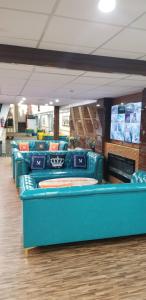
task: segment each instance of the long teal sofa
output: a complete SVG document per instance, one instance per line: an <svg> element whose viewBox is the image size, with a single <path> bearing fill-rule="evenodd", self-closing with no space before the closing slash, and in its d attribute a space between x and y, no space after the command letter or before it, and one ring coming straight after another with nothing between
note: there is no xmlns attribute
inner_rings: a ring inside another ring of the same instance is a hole
<svg viewBox="0 0 146 300"><path fill-rule="evenodd" d="M46 166L45 169L41 170L31 170L31 158L34 153L34 152L16 152L15 155L15 175L16 187L19 187L19 180L20 176L25 175L31 175L36 181L37 182L42 181L48 179L68 177L86 177L93 178L97 179L99 183L102 181L103 177L103 156L94 152L85 150L71 150L69 151L57 151L57 154L61 155L65 155L65 163L63 168L58 169L53 169ZM87 168L83 169L84 168L73 168L72 163L72 159L74 154L77 155L86 155L87 161ZM49 156L54 154L54 152L43 152L47 157L47 161L49 158ZM36 155L40 155L40 152L35 152L35 156Z"/></svg>
<svg viewBox="0 0 146 300"><path fill-rule="evenodd" d="M73 187L50 189L44 189L38 188L38 184L33 177L29 175L21 177L21 182L20 197L22 201L23 229L23 246L26 248L49 245L100 239L135 235L146 234L146 172L139 172L137 177L136 173L132 178L131 183L123 184L105 184L90 186Z"/></svg>
<svg viewBox="0 0 146 300"><path fill-rule="evenodd" d="M50 142L57 143L59 143L59 150L67 150L68 148L68 142L60 140L50 140L46 141L30 140L15 140L11 142L11 158L12 164L11 162L12 168L12 176L15 181L15 160L17 156L17 152L20 152L19 149L19 143L28 143L29 145L29 150L32 151L37 151L37 145L40 144L40 143L45 145L45 151L49 150L49 148ZM21 152L22 156L23 156L23 152ZM40 152L43 153L43 151ZM25 157L25 154L24 155Z"/></svg>

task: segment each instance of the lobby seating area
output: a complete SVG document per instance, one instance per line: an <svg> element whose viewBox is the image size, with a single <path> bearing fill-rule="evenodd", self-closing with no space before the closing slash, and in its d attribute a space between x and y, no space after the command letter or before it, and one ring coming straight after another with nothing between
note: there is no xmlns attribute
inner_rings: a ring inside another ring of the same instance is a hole
<svg viewBox="0 0 146 300"><path fill-rule="evenodd" d="M146 41L146 0L24 0L6 0L0 2L0 300L146 300Z"/></svg>

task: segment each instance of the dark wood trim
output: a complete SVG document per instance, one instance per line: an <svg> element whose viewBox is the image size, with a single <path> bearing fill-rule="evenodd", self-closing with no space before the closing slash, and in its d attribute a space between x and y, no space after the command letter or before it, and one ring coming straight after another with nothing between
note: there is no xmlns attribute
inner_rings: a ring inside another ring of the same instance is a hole
<svg viewBox="0 0 146 300"><path fill-rule="evenodd" d="M146 61L130 59L126 59L110 57L101 56L85 54L74 53L58 51L32 48L16 46L0 44L0 62L7 63L12 63L42 66L54 67L71 69L78 70L98 72L117 73L133 74L146 75Z"/></svg>
<svg viewBox="0 0 146 300"><path fill-rule="evenodd" d="M55 106L54 109L54 139L57 140L59 139L59 109L60 107L59 106Z"/></svg>

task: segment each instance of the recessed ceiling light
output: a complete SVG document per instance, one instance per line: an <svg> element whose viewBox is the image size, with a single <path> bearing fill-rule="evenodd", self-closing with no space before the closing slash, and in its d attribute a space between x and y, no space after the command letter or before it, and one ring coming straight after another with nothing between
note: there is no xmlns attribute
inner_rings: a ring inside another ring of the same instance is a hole
<svg viewBox="0 0 146 300"><path fill-rule="evenodd" d="M58 99L56 99L55 102L57 103L61 100Z"/></svg>
<svg viewBox="0 0 146 300"><path fill-rule="evenodd" d="M116 0L99 0L98 7L98 9L102 12L107 13L111 12L115 9L116 5Z"/></svg>
<svg viewBox="0 0 146 300"><path fill-rule="evenodd" d="M48 106L48 104L45 104L45 106Z"/></svg>
<svg viewBox="0 0 146 300"><path fill-rule="evenodd" d="M50 101L49 104L52 105L53 105L53 101Z"/></svg>
<svg viewBox="0 0 146 300"><path fill-rule="evenodd" d="M25 101L26 101L26 97L22 97L22 100Z"/></svg>

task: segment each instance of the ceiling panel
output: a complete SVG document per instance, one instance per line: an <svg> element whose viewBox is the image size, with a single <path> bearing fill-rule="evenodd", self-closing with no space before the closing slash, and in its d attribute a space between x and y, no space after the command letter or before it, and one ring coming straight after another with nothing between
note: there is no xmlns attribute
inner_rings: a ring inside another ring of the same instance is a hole
<svg viewBox="0 0 146 300"><path fill-rule="evenodd" d="M0 78L0 88L1 94L8 95L15 95L19 94L25 83L25 80L19 79L16 80L11 78L7 78L7 80L3 79L5 78Z"/></svg>
<svg viewBox="0 0 146 300"><path fill-rule="evenodd" d="M22 12L18 11L14 11L2 9L0 9L0 37L16 38L27 39L37 40L39 39L41 35L47 20L47 16L45 15L29 13Z"/></svg>
<svg viewBox="0 0 146 300"><path fill-rule="evenodd" d="M33 70L34 66L30 65L19 64L9 63L0 63L0 69L12 70L25 71L29 71L29 72Z"/></svg>
<svg viewBox="0 0 146 300"><path fill-rule="evenodd" d="M114 79L119 79L124 78L128 76L127 74L114 73L110 73L94 72L86 72L82 75L88 77L95 77Z"/></svg>
<svg viewBox="0 0 146 300"><path fill-rule="evenodd" d="M125 51L114 50L108 49L100 48L96 50L92 53L95 55L107 56L121 58L136 59L140 57L145 54L144 52L144 54L140 52L134 52L134 50L133 48L133 52Z"/></svg>
<svg viewBox="0 0 146 300"><path fill-rule="evenodd" d="M116 33L120 31L120 27L112 26L110 25L98 24L94 22L89 22L77 20L69 19L65 18L53 17L46 31L44 36L43 41L57 42L72 45L84 46L91 47L97 47L99 46Z"/></svg>
<svg viewBox="0 0 146 300"><path fill-rule="evenodd" d="M119 81L117 81L117 86L122 86L126 87L126 86L131 87L135 88L134 87L140 88L141 86L141 89L146 87L146 80L133 80L123 79ZM111 83L111 85L114 85L114 83Z"/></svg>
<svg viewBox="0 0 146 300"><path fill-rule="evenodd" d="M7 81L8 78L19 79L28 79L29 75L30 77L30 72L26 71L11 70L10 68L10 70L6 69L1 69L0 67L0 81L2 77L4 80L4 77Z"/></svg>
<svg viewBox="0 0 146 300"><path fill-rule="evenodd" d="M134 22L132 23L131 27L133 27L141 29L145 29L146 31L146 13L144 14Z"/></svg>
<svg viewBox="0 0 146 300"><path fill-rule="evenodd" d="M65 75L51 74L38 72L34 72L31 77L31 81L37 81L42 82L47 85L56 85L56 89L59 86L63 85L75 79L77 77L75 76L69 75Z"/></svg>
<svg viewBox="0 0 146 300"><path fill-rule="evenodd" d="M39 1L33 0L24 0L26 1L20 0L0 0L0 7L2 7L12 9L16 9L29 11L45 13L51 13L52 11L53 5L55 4L55 0L43 0Z"/></svg>
<svg viewBox="0 0 146 300"><path fill-rule="evenodd" d="M43 42L45 41L41 42L39 48L42 49L55 50L68 52L81 53L88 54L95 50L95 47L90 47L86 46L86 47L81 46L69 45L61 43L47 42Z"/></svg>
<svg viewBox="0 0 146 300"><path fill-rule="evenodd" d="M128 24L140 15L145 9L146 11L146 1L144 0L118 0L116 9L112 13L108 14L101 13L98 9L97 7L98 3L98 0L61 0L60 2L59 0L59 5L56 11L56 14L59 15L74 18L86 19L88 20L107 23L123 25L127 25Z"/></svg>
<svg viewBox="0 0 146 300"><path fill-rule="evenodd" d="M31 47L35 48L37 45L38 40L24 39L14 37L4 36L0 36L0 44L3 44L12 45L26 47Z"/></svg>
<svg viewBox="0 0 146 300"><path fill-rule="evenodd" d="M99 86L103 85L108 84L116 80L117 79L108 78L92 77L84 77L86 76L82 77L84 76L78 78L74 81L75 85L76 83L81 84L90 85Z"/></svg>
<svg viewBox="0 0 146 300"><path fill-rule="evenodd" d="M139 52L146 53L146 32L144 31L134 29L130 28L128 28L116 36L104 45L104 48L116 50L129 51L133 51L133 50L137 52L137 51Z"/></svg>
<svg viewBox="0 0 146 300"><path fill-rule="evenodd" d="M69 69L60 68L46 67L35 67L35 71L38 72L40 72L52 74L68 75L73 75L75 76L80 75L84 73L84 71L75 70Z"/></svg>

